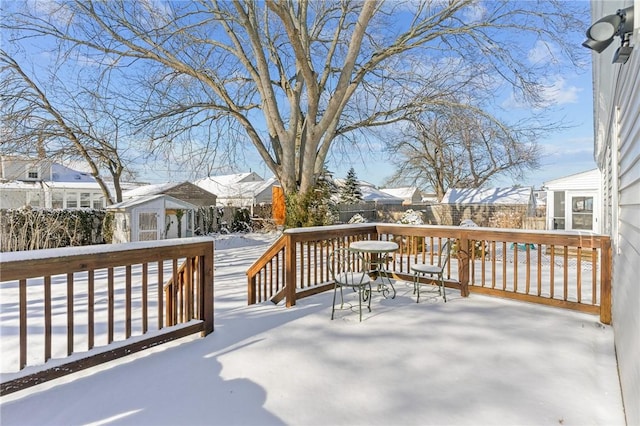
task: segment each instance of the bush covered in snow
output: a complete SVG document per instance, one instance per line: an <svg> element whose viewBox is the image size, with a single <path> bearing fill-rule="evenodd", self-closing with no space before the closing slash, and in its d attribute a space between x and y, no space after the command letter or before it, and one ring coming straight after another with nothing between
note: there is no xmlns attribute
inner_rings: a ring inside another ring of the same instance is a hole
<svg viewBox="0 0 640 426"><path fill-rule="evenodd" d="M363 216L359 214L355 214L355 215L350 218L352 219L349 219L348 224L366 223L367 221Z"/></svg>
<svg viewBox="0 0 640 426"><path fill-rule="evenodd" d="M410 209L404 212L404 213L400 219L397 223L403 224L420 225L424 223L421 212Z"/></svg>

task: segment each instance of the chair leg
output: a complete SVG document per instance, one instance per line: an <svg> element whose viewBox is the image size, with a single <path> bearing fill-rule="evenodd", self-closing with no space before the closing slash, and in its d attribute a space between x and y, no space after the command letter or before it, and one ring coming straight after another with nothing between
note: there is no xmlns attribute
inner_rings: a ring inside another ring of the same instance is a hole
<svg viewBox="0 0 640 426"><path fill-rule="evenodd" d="M443 277L441 275L440 282L440 290L441 292L445 303L447 302L446 298L446 294L445 290Z"/></svg>
<svg viewBox="0 0 640 426"><path fill-rule="evenodd" d="M414 293L417 292L417 296L416 303L419 303L420 295L421 284L419 281L419 275L420 274L416 273L415 280L415 284Z"/></svg>
<svg viewBox="0 0 640 426"><path fill-rule="evenodd" d="M332 312L331 318L332 320L334 319L335 305L336 297L337 287L338 286L334 285L334 293L333 297Z"/></svg>

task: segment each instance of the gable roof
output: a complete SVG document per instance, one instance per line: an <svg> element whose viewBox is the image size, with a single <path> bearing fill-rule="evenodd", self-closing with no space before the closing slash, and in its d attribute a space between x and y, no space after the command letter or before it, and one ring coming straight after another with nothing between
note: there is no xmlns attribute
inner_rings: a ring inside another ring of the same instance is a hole
<svg viewBox="0 0 640 426"><path fill-rule="evenodd" d="M216 204L216 196L215 194L192 183L186 181L184 182L171 182L147 185L142 186L123 193L123 199L127 199L136 198L153 195L164 194L169 195L177 199L199 206L208 206Z"/></svg>
<svg viewBox="0 0 640 426"><path fill-rule="evenodd" d="M274 177L265 180L255 173L250 173L211 177L204 178L196 181L195 185L205 190L217 195L218 204L251 204L259 195L264 193L278 183ZM265 195L267 199L271 198L271 191Z"/></svg>
<svg viewBox="0 0 640 426"><path fill-rule="evenodd" d="M419 193L417 187L402 187L398 188L381 188L380 191L384 192L399 198L408 199L412 199L417 192Z"/></svg>
<svg viewBox="0 0 640 426"><path fill-rule="evenodd" d="M544 187L550 190L590 189L599 189L602 175L598 168L570 175L547 181L543 183Z"/></svg>
<svg viewBox="0 0 640 426"><path fill-rule="evenodd" d="M532 187L508 187L506 188L452 188L447 191L441 201L444 204L492 204L513 205L530 204L532 201Z"/></svg>
<svg viewBox="0 0 640 426"><path fill-rule="evenodd" d="M173 197L165 194L156 194L154 195L144 195L127 199L119 203L107 206L107 210L125 210L128 208L145 204L158 199L164 199L164 209L195 209L198 207L193 204Z"/></svg>
<svg viewBox="0 0 640 426"><path fill-rule="evenodd" d="M370 186L362 185L360 188L363 197L363 201L370 202L375 202L381 204L402 204L404 200L403 199L382 191Z"/></svg>

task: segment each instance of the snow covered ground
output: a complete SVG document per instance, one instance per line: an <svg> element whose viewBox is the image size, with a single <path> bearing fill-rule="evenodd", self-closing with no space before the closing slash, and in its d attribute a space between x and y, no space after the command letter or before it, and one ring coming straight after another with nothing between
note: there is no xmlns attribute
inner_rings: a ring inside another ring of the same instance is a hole
<svg viewBox="0 0 640 426"><path fill-rule="evenodd" d="M446 305L435 293L423 292L417 305L409 283L397 282L398 296L393 300L374 294L371 313L364 311L362 323L351 307L336 312L336 320L330 321L332 292L303 299L292 309L267 303L247 307L245 271L276 236L272 234L222 235L216 240L215 301L215 332L205 338L192 337L0 398L0 424L5 425L198 425L202 424L291 425L515 425L624 425L624 416L617 376L612 328L599 323L597 316L475 295L465 298L448 288Z"/></svg>

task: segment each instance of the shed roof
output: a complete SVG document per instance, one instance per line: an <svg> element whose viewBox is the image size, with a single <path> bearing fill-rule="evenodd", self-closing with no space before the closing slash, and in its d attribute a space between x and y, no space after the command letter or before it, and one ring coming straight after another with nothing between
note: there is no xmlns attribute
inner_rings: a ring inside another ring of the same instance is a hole
<svg viewBox="0 0 640 426"><path fill-rule="evenodd" d="M175 198L165 194L157 194L155 195L145 195L125 200L119 203L107 206L107 210L123 210L145 204L158 199L164 198L165 202L164 208L175 209L197 209L196 205Z"/></svg>
<svg viewBox="0 0 640 426"><path fill-rule="evenodd" d="M600 189L601 173L598 168L570 175L547 181L543 183L544 187L550 190L591 189Z"/></svg>

